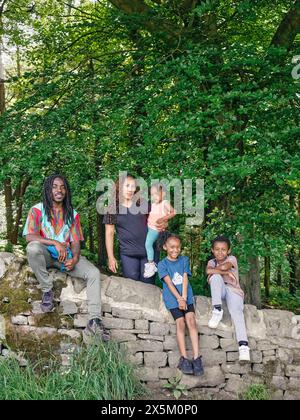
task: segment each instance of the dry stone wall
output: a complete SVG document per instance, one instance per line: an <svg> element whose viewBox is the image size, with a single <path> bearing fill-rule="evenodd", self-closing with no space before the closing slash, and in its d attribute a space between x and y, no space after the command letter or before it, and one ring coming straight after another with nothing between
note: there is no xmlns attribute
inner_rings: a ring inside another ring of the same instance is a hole
<svg viewBox="0 0 300 420"><path fill-rule="evenodd" d="M199 331L200 346L206 374L201 377L183 375L181 381L188 389L205 390L211 394L225 398L235 398L251 384L261 383L266 384L271 391L273 399L300 399L300 317L290 312L277 310L257 310L255 306L245 305L245 313L246 323L250 339L251 355L251 364L241 365L238 360L238 349L231 320L225 308L225 315L217 330L212 330L207 327L211 309L211 300L205 297L196 296L196 315ZM82 331L88 320L85 282L54 270L49 271L54 280L57 309L54 313L46 315L40 312L40 292L35 278L25 258L20 258L8 253L0 253L0 337L2 357L7 357L10 351L7 347L12 347L21 364L26 364L26 339L41 341L52 348L64 365L68 365L73 348L80 343ZM155 286L144 284L120 277L102 275L101 288L102 306L104 323L111 332L112 339L120 343L130 358L137 366L141 380L151 386L159 386L178 374L177 366L179 355L176 339L176 330L174 321L164 306L160 289ZM187 347L191 357L191 342L187 336Z"/></svg>

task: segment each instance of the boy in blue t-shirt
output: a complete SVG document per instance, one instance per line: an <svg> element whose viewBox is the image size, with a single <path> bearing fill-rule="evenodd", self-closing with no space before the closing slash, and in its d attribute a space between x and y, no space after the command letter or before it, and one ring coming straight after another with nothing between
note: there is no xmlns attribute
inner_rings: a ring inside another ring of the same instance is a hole
<svg viewBox="0 0 300 420"><path fill-rule="evenodd" d="M198 332L195 315L193 292L187 276L191 276L188 257L184 256L180 256L181 248L181 240L177 235L164 232L159 239L163 248L167 253L167 257L158 263L158 270L159 276L163 281L163 297L166 307L171 313L176 323L177 340L181 356L178 367L184 374L192 374L199 376L204 373L201 356L199 356L199 351ZM193 361L188 360L186 351L185 340L185 324L187 324L192 344L193 352L194 356Z"/></svg>

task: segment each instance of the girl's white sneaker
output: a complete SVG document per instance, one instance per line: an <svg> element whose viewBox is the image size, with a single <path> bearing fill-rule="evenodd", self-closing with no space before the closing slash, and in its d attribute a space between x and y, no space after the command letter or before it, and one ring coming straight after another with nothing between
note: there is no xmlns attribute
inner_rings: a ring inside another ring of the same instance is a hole
<svg viewBox="0 0 300 420"><path fill-rule="evenodd" d="M144 278L149 278L153 276L157 271L157 268L155 263L153 262L149 263L146 263L145 266L144 274Z"/></svg>

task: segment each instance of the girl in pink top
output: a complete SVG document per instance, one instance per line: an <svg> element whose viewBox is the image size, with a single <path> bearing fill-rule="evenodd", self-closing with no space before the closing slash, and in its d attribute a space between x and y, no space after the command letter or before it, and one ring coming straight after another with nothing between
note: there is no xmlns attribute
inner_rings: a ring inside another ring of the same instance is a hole
<svg viewBox="0 0 300 420"><path fill-rule="evenodd" d="M165 199L166 193L164 188L162 184L156 184L151 186L151 202L152 200L151 210L148 219L148 231L145 246L147 254L148 263L145 264L144 278L150 278L157 272L157 268L154 259L154 244L157 239L159 235L159 231L157 230L160 224L165 222L174 217L176 213L174 209L169 202Z"/></svg>

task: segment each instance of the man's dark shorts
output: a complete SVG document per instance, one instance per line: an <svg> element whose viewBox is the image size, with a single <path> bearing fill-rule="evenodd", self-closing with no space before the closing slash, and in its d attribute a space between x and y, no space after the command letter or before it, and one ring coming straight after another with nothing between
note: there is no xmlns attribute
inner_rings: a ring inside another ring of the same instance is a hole
<svg viewBox="0 0 300 420"><path fill-rule="evenodd" d="M178 308L169 309L174 319L175 320L181 318L181 317L185 317L186 314L190 312L194 312L195 314L195 309L193 304L189 304L187 308L187 310L181 310Z"/></svg>

